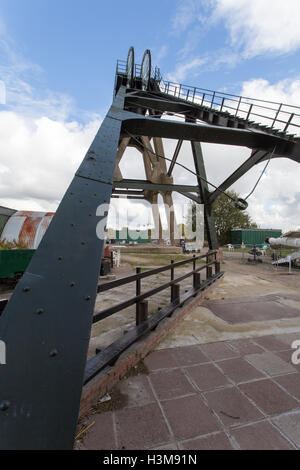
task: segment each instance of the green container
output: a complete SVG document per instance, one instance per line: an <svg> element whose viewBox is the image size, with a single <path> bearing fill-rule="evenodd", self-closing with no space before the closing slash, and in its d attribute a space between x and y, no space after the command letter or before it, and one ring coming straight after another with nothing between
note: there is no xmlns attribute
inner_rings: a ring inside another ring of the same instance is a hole
<svg viewBox="0 0 300 470"><path fill-rule="evenodd" d="M132 243L137 242L135 243L142 244L147 243L149 242L148 237L148 230L138 230L134 231L136 236L133 239L130 235L131 231L125 230L121 230L123 231L116 230L116 241L119 242L124 241L127 243Z"/></svg>
<svg viewBox="0 0 300 470"><path fill-rule="evenodd" d="M231 231L232 241L232 245L240 245L243 243L246 245L263 245L265 238L277 238L282 236L282 230L272 229L237 229Z"/></svg>
<svg viewBox="0 0 300 470"><path fill-rule="evenodd" d="M0 279L7 278L13 278L25 272L30 262L35 250L21 250L15 249L17 250L0 250Z"/></svg>

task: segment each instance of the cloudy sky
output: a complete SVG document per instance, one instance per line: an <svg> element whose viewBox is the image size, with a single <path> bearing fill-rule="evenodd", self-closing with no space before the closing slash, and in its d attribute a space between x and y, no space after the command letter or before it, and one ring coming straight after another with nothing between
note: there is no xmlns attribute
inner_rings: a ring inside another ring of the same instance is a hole
<svg viewBox="0 0 300 470"><path fill-rule="evenodd" d="M0 204L17 209L40 210L55 210L92 140L111 102L113 89L116 59L126 59L128 48L134 45L137 63L141 60L144 50L150 48L152 55L153 63L159 65L164 78L190 85L296 105L300 105L300 30L299 26L300 0L154 0L149 4L144 3L136 10L119 0L108 2L97 0L0 0ZM287 159L272 160L256 191L249 200L249 214L262 227L281 228L285 230L300 227L300 165ZM217 185L250 155L249 149L206 144L203 147L209 181ZM122 164L123 177L144 178L141 156L132 149L125 154ZM263 168L263 164L257 166L232 187L242 196L250 192ZM194 184L193 178L178 167L174 172L175 182ZM190 148L186 143L182 150L179 161L191 166ZM171 157L175 143L169 141L165 143L167 157ZM140 212L140 203L130 205L132 215Z"/></svg>

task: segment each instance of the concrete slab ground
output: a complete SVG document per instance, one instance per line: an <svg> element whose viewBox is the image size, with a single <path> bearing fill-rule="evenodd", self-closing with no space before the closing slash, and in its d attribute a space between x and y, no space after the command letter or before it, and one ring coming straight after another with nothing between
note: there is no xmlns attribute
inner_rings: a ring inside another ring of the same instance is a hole
<svg viewBox="0 0 300 470"><path fill-rule="evenodd" d="M290 277L273 273L269 266L241 266L237 260L227 260L224 266L226 276L205 300L205 304L197 306L144 361L143 373L136 373L123 380L112 390L110 404L105 408L97 405L81 425L81 429L92 424L76 443L76 449L166 449L199 450L204 449L223 450L236 449L300 449L300 366L292 363L292 342L300 339L300 272Z"/></svg>

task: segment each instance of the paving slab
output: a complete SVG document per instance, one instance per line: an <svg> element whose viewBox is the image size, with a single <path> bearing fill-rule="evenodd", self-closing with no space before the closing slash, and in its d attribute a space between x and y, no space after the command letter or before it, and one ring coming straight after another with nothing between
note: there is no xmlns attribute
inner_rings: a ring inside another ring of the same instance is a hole
<svg viewBox="0 0 300 470"><path fill-rule="evenodd" d="M293 366L282 359L277 355L271 352L267 352L259 354L246 355L245 358L248 362L258 369L265 372L271 376L296 372L296 370Z"/></svg>
<svg viewBox="0 0 300 470"><path fill-rule="evenodd" d="M252 340L250 339L242 338L244 339L230 340L228 343L231 348L236 351L241 355L243 356L247 354L263 353L261 352L265 351Z"/></svg>
<svg viewBox="0 0 300 470"><path fill-rule="evenodd" d="M84 445L85 449L90 450L113 450L117 448L116 446L114 430L113 417L113 412L107 412L97 415L93 415L90 424L94 421L96 422L93 426L87 433L84 440Z"/></svg>
<svg viewBox="0 0 300 470"><path fill-rule="evenodd" d="M167 425L159 407L157 403L135 407L122 409L115 412L115 417L117 434L118 446L119 449L145 449L170 442L171 438Z"/></svg>
<svg viewBox="0 0 300 470"><path fill-rule="evenodd" d="M225 376L214 364L210 363L211 364L206 364L190 367L185 369L187 373L193 381L197 386L200 391L206 391L210 390L215 389L222 386L229 385L230 383Z"/></svg>
<svg viewBox="0 0 300 470"><path fill-rule="evenodd" d="M166 350L155 351L146 357L144 361L148 369L151 371L167 368L174 367L178 367L179 365L172 349L164 349Z"/></svg>
<svg viewBox="0 0 300 470"><path fill-rule="evenodd" d="M180 448L184 450L233 450L234 448L231 443L229 439L223 431L218 433L209 435L209 436L202 437L188 441L180 443Z"/></svg>
<svg viewBox="0 0 300 470"><path fill-rule="evenodd" d="M287 350L285 351L280 351L275 353L277 357L281 358L281 359L287 363L292 367L293 367L294 371L297 370L299 373L300 369L300 364L296 364L292 363L292 356L294 352L294 350Z"/></svg>
<svg viewBox="0 0 300 470"><path fill-rule="evenodd" d="M282 413L293 409L299 407L299 402L297 401L286 392L282 389L270 379L264 379L253 382L242 384L238 387L252 400L253 400L260 409L268 415L272 415Z"/></svg>
<svg viewBox="0 0 300 470"><path fill-rule="evenodd" d="M205 393L204 395L209 407L217 414L225 426L233 426L263 418L263 414L235 387L231 387Z"/></svg>
<svg viewBox="0 0 300 470"><path fill-rule="evenodd" d="M119 384L118 389L125 399L124 407L140 406L155 402L155 398L152 391L147 375L138 375L124 380Z"/></svg>
<svg viewBox="0 0 300 470"><path fill-rule="evenodd" d="M236 383L236 384L264 377L264 375L254 367L242 358L233 358L235 359L230 359L218 362L218 367L220 367L225 375L229 377L232 381Z"/></svg>
<svg viewBox="0 0 300 470"><path fill-rule="evenodd" d="M290 346L285 343L287 342L282 340L280 335L275 336L273 335L269 335L271 336L267 336L256 338L255 338L254 342L265 349L272 352L275 351L280 351L285 350L290 348Z"/></svg>
<svg viewBox="0 0 300 470"><path fill-rule="evenodd" d="M276 377L274 380L290 394L295 398L299 400L300 400L300 376L299 372L294 374L290 374L283 376Z"/></svg>
<svg viewBox="0 0 300 470"><path fill-rule="evenodd" d="M207 356L203 353L200 346L198 345L194 345L196 346L190 346L180 347L174 348L173 353L174 351L174 357L178 365L183 366L187 366L195 364L201 364L207 362L208 360Z"/></svg>
<svg viewBox="0 0 300 470"><path fill-rule="evenodd" d="M149 378L157 395L159 399L169 399L191 394L195 394L195 390L184 374L180 369L173 369L171 370L166 370L162 371L154 372L150 374Z"/></svg>
<svg viewBox="0 0 300 470"><path fill-rule="evenodd" d="M224 342L215 342L213 343L212 343L201 345L201 348L205 355L210 359L214 361L222 360L227 358L231 358L239 356L238 352L234 351L229 345Z"/></svg>
<svg viewBox="0 0 300 470"><path fill-rule="evenodd" d="M256 423L252 424L232 430L231 434L235 439L239 446L241 450L285 450L294 449L295 447L285 438L282 435L273 425L266 421Z"/></svg>
<svg viewBox="0 0 300 470"><path fill-rule="evenodd" d="M291 413L274 418L273 421L280 430L286 435L299 447L300 447L300 412L298 411L299 412Z"/></svg>
<svg viewBox="0 0 300 470"><path fill-rule="evenodd" d="M209 434L220 429L220 426L217 420L210 410L204 403L202 398L198 395L161 402L169 423L176 438L182 440L193 438L203 435Z"/></svg>

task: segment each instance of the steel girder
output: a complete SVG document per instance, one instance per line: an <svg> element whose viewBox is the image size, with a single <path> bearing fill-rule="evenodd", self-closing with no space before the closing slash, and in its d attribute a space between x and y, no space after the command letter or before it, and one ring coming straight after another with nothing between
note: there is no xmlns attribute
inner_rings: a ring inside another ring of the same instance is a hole
<svg viewBox="0 0 300 470"><path fill-rule="evenodd" d="M206 174L204 162L201 145L199 142L191 142L193 156L196 170L198 183L199 187L200 197L201 203L204 204L204 219L208 238L209 248L213 250L218 249L218 243L216 233L214 218L212 212L212 207L208 200L209 194Z"/></svg>
<svg viewBox="0 0 300 470"><path fill-rule="evenodd" d="M258 131L234 128L228 128L205 124L197 124L158 119L138 115L131 113L127 113L132 115L128 119L124 118L122 125L123 136L127 136L127 132L137 135L150 135L154 137L160 137L193 141L248 147L252 149L259 149L272 153L275 147L274 154L293 159L300 162L300 143L289 141L276 136Z"/></svg>
<svg viewBox="0 0 300 470"><path fill-rule="evenodd" d="M221 192L227 190L231 186L239 179L248 171L259 162L260 162L267 156L271 155L267 152L263 152L263 153L256 149L246 161L221 184L219 186L215 191L211 192L208 198L209 203L212 204Z"/></svg>
<svg viewBox="0 0 300 470"><path fill-rule="evenodd" d="M0 318L0 339L6 343L6 365L0 365L0 449L72 449L77 421L85 366L103 247L103 241L97 237L96 228L99 223L105 224L105 213L98 216L97 209L100 204L109 204L112 189L113 175L122 122L117 112L124 107L125 88L120 89L92 144L62 200L57 211L26 272L20 281Z"/></svg>
<svg viewBox="0 0 300 470"><path fill-rule="evenodd" d="M183 193L194 192L198 192L198 186L188 185L164 184L154 183L144 180L136 180L124 179L121 181L115 182L113 183L114 187L119 189L123 188L130 189L139 189L157 191L166 192L175 191Z"/></svg>

